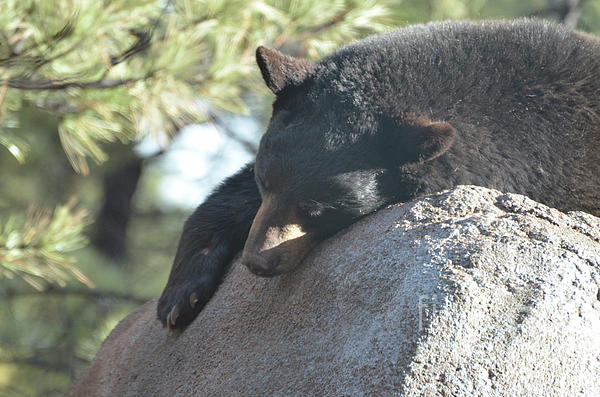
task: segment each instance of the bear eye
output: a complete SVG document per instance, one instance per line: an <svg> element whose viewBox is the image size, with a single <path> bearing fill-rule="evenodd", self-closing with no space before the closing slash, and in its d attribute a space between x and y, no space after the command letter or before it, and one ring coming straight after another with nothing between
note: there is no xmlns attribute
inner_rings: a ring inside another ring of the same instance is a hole
<svg viewBox="0 0 600 397"><path fill-rule="evenodd" d="M300 210L310 217L316 217L321 216L325 207L323 204L318 202L314 200L307 200L309 201L304 201L299 203L299 206Z"/></svg>

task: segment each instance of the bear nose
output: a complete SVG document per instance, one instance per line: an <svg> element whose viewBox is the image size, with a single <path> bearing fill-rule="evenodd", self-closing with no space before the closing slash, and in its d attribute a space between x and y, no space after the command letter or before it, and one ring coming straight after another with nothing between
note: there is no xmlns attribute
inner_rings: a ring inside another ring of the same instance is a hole
<svg viewBox="0 0 600 397"><path fill-rule="evenodd" d="M279 274L276 270L277 266L272 264L272 261L269 261L265 258L259 255L254 254L250 253L243 253L241 261L253 274L264 277L271 277Z"/></svg>

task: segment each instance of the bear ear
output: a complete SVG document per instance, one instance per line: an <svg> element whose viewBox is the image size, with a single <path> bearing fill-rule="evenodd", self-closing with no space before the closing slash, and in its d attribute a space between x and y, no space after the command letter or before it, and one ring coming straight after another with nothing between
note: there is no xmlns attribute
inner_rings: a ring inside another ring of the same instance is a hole
<svg viewBox="0 0 600 397"><path fill-rule="evenodd" d="M277 95L284 89L289 86L298 85L312 72L313 66L310 62L300 59L285 55L276 50L270 49L259 45L256 51L256 60L267 86Z"/></svg>
<svg viewBox="0 0 600 397"><path fill-rule="evenodd" d="M403 162L423 162L433 160L446 152L453 144L457 134L455 129L449 123L443 122L434 122L426 118L413 118L402 125L400 135L400 149Z"/></svg>

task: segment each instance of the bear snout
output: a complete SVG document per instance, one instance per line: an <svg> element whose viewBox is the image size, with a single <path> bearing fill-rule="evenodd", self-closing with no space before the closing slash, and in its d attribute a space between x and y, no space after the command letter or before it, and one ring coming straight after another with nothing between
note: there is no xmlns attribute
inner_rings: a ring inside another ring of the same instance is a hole
<svg viewBox="0 0 600 397"><path fill-rule="evenodd" d="M282 272L277 270L279 264L279 260L272 260L276 258L267 259L260 255L244 252L241 259L242 264L246 266L253 274L264 277L272 277L281 274Z"/></svg>

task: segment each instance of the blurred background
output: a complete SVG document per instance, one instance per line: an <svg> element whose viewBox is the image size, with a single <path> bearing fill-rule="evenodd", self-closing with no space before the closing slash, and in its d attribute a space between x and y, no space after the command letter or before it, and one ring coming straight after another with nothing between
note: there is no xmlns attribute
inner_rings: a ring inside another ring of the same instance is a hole
<svg viewBox="0 0 600 397"><path fill-rule="evenodd" d="M287 53L316 60L342 45L368 35L411 24L446 19L514 18L528 15L549 19L595 34L600 34L600 0L406 0L402 1L338 0L329 1L297 0L0 0L0 396L62 396L75 378L91 361L104 338L125 315L147 300L158 296L166 281L183 221L219 181L252 159L269 116L273 97L263 83L254 61L254 49L262 43Z"/></svg>

